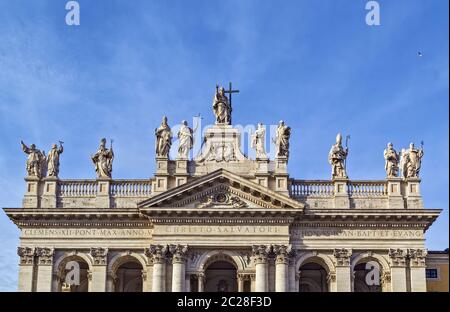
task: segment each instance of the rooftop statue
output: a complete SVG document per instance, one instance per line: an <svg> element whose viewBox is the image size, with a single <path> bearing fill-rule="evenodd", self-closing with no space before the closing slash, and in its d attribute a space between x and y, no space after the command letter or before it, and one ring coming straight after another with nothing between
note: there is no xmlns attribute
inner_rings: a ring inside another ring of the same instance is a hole
<svg viewBox="0 0 450 312"><path fill-rule="evenodd" d="M216 120L215 124L230 125L231 123L231 116L232 108L229 101L227 96L225 94L225 89L222 87L216 86L216 90L213 102L213 108Z"/></svg>
<svg viewBox="0 0 450 312"><path fill-rule="evenodd" d="M63 142L59 141L60 145L58 149L57 144L53 144L52 147L47 156L47 173L48 177L58 177L59 171L59 167L60 163L59 160L60 156L63 152L63 145L62 147Z"/></svg>
<svg viewBox="0 0 450 312"><path fill-rule="evenodd" d="M45 177L46 173L47 166L46 165L46 161L45 152L42 151L36 148L35 144L31 144L28 148L22 140L21 142L22 148L24 152L28 155L26 166L27 173L29 177L35 177L40 178Z"/></svg>
<svg viewBox="0 0 450 312"><path fill-rule="evenodd" d="M348 153L348 148L342 146L342 135L339 133L336 138L336 143L331 147L328 158L329 162L332 167L332 178L348 178L346 171L346 160Z"/></svg>
<svg viewBox="0 0 450 312"><path fill-rule="evenodd" d="M168 158L169 156L170 149L172 142L172 134L171 129L168 124L168 120L166 116L164 116L161 124L160 127L155 130L156 142L156 155L157 157L161 157Z"/></svg>
<svg viewBox="0 0 450 312"><path fill-rule="evenodd" d="M276 157L284 157L288 158L289 156L289 143L291 132L291 128L285 125L284 121L280 121L277 129L277 133L275 143L277 151L276 153Z"/></svg>
<svg viewBox="0 0 450 312"><path fill-rule="evenodd" d="M267 157L265 150L265 128L263 124L262 123L258 123L257 129L253 135L252 133L252 137L251 146L256 152L256 158L259 159L266 159Z"/></svg>
<svg viewBox="0 0 450 312"><path fill-rule="evenodd" d="M98 151L94 154L91 158L95 166L96 173L98 178L111 178L112 170L112 164L114 156L112 145L113 141L111 139L111 145L110 149L106 149L106 139L102 137Z"/></svg>
<svg viewBox="0 0 450 312"><path fill-rule="evenodd" d="M402 150L402 174L404 178L418 178L420 173L421 165L421 161L424 154L423 143L422 141L422 145L420 149L415 149L414 143L410 143L409 150Z"/></svg>
<svg viewBox="0 0 450 312"><path fill-rule="evenodd" d="M193 136L193 132L192 128L189 127L187 121L183 120L180 129L178 133L179 146L178 149L178 159L188 159L190 150L193 148L194 139Z"/></svg>
<svg viewBox="0 0 450 312"><path fill-rule="evenodd" d="M387 148L384 150L385 166L386 173L388 178L395 177L399 176L398 175L399 167L399 159L400 159L399 155L393 147L393 143L388 143Z"/></svg>

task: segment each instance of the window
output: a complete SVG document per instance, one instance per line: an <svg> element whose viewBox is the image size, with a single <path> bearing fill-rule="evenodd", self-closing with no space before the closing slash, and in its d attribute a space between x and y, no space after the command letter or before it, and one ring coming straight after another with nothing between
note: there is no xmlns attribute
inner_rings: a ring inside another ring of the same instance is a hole
<svg viewBox="0 0 450 312"><path fill-rule="evenodd" d="M438 270L436 269L426 269L426 278L430 279L434 279L438 278Z"/></svg>

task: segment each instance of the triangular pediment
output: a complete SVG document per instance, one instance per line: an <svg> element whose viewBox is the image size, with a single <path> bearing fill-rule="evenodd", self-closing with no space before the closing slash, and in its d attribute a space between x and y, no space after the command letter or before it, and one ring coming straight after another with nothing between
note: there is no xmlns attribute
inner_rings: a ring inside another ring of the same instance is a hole
<svg viewBox="0 0 450 312"><path fill-rule="evenodd" d="M303 204L287 196L273 191L254 182L232 173L224 169L220 169L182 185L155 196L138 204L140 208L162 207L179 208L216 208L220 209L259 208L273 209L280 208L292 208L303 209Z"/></svg>

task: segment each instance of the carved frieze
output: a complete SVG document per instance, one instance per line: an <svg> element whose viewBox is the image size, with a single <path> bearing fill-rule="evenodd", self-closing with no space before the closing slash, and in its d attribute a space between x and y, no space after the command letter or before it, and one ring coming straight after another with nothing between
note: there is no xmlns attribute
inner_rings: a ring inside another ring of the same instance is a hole
<svg viewBox="0 0 450 312"><path fill-rule="evenodd" d="M214 206L228 206L232 208L245 208L249 205L245 202L239 197L224 191L219 191L212 194L208 195L204 197L200 200L200 204L196 207L201 208L208 208Z"/></svg>

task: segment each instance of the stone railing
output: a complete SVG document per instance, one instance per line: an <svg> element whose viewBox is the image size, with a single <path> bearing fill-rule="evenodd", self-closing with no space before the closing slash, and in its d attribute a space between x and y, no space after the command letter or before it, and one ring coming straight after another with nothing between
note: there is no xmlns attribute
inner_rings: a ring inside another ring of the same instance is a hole
<svg viewBox="0 0 450 312"><path fill-rule="evenodd" d="M98 185L96 180L61 180L58 182L58 186L57 196L62 197L96 197L98 190Z"/></svg>
<svg viewBox="0 0 450 312"><path fill-rule="evenodd" d="M388 183L384 180L379 181L349 181L348 186L347 184L348 189L348 193L350 197L382 197L388 195L388 191L387 187Z"/></svg>
<svg viewBox="0 0 450 312"><path fill-rule="evenodd" d="M120 197L149 197L152 192L152 180L113 180L110 186L110 192L111 196Z"/></svg>
<svg viewBox="0 0 450 312"><path fill-rule="evenodd" d="M295 198L306 197L330 197L334 196L334 189L335 187L333 181L321 180L292 180L290 191L290 195Z"/></svg>

